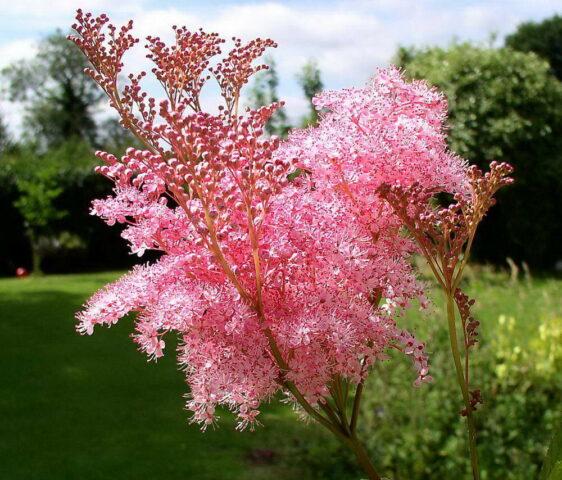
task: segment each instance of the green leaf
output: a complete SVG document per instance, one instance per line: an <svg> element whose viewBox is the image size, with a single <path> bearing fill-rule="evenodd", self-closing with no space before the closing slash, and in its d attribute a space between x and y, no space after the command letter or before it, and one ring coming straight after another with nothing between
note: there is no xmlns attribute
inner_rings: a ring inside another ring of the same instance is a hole
<svg viewBox="0 0 562 480"><path fill-rule="evenodd" d="M562 480L562 425L559 425L558 429L555 431L544 462L539 479L540 480Z"/></svg>

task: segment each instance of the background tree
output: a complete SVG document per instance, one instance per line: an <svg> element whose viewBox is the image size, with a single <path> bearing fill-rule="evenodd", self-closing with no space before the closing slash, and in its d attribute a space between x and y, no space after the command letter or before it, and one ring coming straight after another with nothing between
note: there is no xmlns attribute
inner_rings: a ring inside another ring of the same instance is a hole
<svg viewBox="0 0 562 480"><path fill-rule="evenodd" d="M80 243L79 237L71 232L61 230L57 222L68 215L68 211L57 203L64 190L64 178L68 178L76 174L79 170L90 171L93 165L93 157L90 147L85 143L78 140L66 142L56 149L52 149L43 155L38 155L32 150L23 150L16 156L7 160L5 167L10 168L19 194L14 204L24 221L25 232L30 244L32 256L32 268L35 273L41 273L42 258L48 250L63 246L74 248Z"/></svg>
<svg viewBox="0 0 562 480"><path fill-rule="evenodd" d="M94 158L91 147L105 147L119 156L129 146L137 146L114 119L109 119L97 126L94 114L102 95L83 71L87 64L80 52L59 30L42 40L33 59L17 61L3 70L0 77L3 92L9 100L23 103L25 111L21 137L1 154L0 171L0 214L12 224L10 235L0 235L0 274L12 274L18 266L31 266L36 272L42 268L49 272L96 268L105 262L129 264L117 234L108 238L101 224L87 215L92 192L109 193L110 186L93 175ZM0 151L4 136L0 127ZM106 251L110 256L104 261Z"/></svg>
<svg viewBox="0 0 562 480"><path fill-rule="evenodd" d="M556 15L539 23L533 22L526 22L521 24L514 33L506 37L505 45L513 49L525 52L533 52L548 61L551 67L553 74L560 80L562 80L562 16Z"/></svg>
<svg viewBox="0 0 562 480"><path fill-rule="evenodd" d="M55 207L54 202L63 191L57 182L56 170L52 164L35 170L28 178L21 178L17 180L17 185L20 195L14 204L24 219L26 229L26 233L31 245L32 257L32 271L37 274L42 273L41 264L44 248L49 239L45 235L51 223L65 216L66 212Z"/></svg>
<svg viewBox="0 0 562 480"><path fill-rule="evenodd" d="M6 125L1 117L0 118L0 155L1 155L10 147L11 143L11 139L7 128Z"/></svg>
<svg viewBox="0 0 562 480"><path fill-rule="evenodd" d="M481 260L504 263L507 256L540 267L550 267L562 257L562 225L560 221L560 210L562 206L562 93L562 83L552 76L547 62L530 53L515 52L510 49L482 48L468 44L458 44L445 48L411 49L403 57L407 74L414 78L426 79L444 91L449 100L450 146L463 157L482 168L493 160L506 161L515 166L516 185L498 195L498 205L483 222L474 253Z"/></svg>
<svg viewBox="0 0 562 480"><path fill-rule="evenodd" d="M318 114L312 103L312 100L316 94L320 92L324 87L321 77L321 73L317 64L314 60L309 60L302 68L300 73L297 75L297 79L309 104L309 112L302 120L302 126L304 127L316 124L318 119Z"/></svg>
<svg viewBox="0 0 562 480"><path fill-rule="evenodd" d="M14 204L24 221L25 232L31 247L32 267L33 273L42 274L41 265L42 257L52 231L52 226L55 221L64 217L67 212L56 207L55 201L63 191L58 183L57 166L48 159L44 162L32 161L35 156L32 151L27 158L32 162L34 168L26 168L24 172L20 166L16 165L16 184L19 194Z"/></svg>
<svg viewBox="0 0 562 480"><path fill-rule="evenodd" d="M279 79L274 59L270 56L266 56L265 63L270 66L268 70L263 70L256 75L252 86L249 90L248 100L251 108L258 108L279 101L278 91ZM271 117L265 128L268 134L282 137L286 137L290 128L285 108L280 108Z"/></svg>
<svg viewBox="0 0 562 480"><path fill-rule="evenodd" d="M87 64L80 52L66 38L60 30L40 42L37 55L29 61L21 60L5 68L2 73L6 91L10 100L22 102L25 106L24 129L25 140L35 143L43 150L58 146L72 137L78 137L95 146L97 132L93 114L93 110L102 97L91 79L82 73Z"/></svg>
<svg viewBox="0 0 562 480"><path fill-rule="evenodd" d="M416 53L415 47L411 46L399 46L396 52L393 56L391 60L391 64L393 64L398 67L403 68L412 61Z"/></svg>
<svg viewBox="0 0 562 480"><path fill-rule="evenodd" d="M127 148L131 147L136 148L143 149L144 147L138 139L128 131L124 129L120 122L117 118L108 118L99 124L98 131L98 142L101 146L103 150L111 152L115 155L119 156L124 154Z"/></svg>

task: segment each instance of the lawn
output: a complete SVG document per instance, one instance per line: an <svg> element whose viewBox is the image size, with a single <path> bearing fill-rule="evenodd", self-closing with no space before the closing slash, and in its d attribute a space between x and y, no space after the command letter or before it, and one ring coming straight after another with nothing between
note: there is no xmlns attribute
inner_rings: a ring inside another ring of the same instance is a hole
<svg viewBox="0 0 562 480"><path fill-rule="evenodd" d="M118 274L103 274L52 276L37 278L0 280L0 359L1 378L0 393L1 434L0 439L0 478L8 480L121 479L252 479L302 478L302 473L289 468L281 453L291 438L307 427L294 421L292 410L277 404L266 407L262 420L264 426L253 432L237 432L232 417L223 414L218 427L201 434L198 427L188 424L189 414L184 408L185 386L182 373L177 370L173 355L166 356L157 363L148 363L128 337L131 329L130 322L124 321L111 329L99 329L92 337L82 337L74 331L74 313L91 292L114 278Z"/></svg>
<svg viewBox="0 0 562 480"><path fill-rule="evenodd" d="M128 337L131 330L130 319L110 329L99 328L92 337L80 337L74 330L74 313L93 291L116 277L117 273L66 275L21 279L0 279L0 365L2 382L0 386L0 413L2 417L2 433L0 437L0 478L9 480L94 479L177 479L250 480L323 478L301 469L291 456L297 441L301 446L318 433L315 427L295 421L292 410L277 403L265 407L261 418L263 425L254 432L237 432L231 415L223 414L217 428L201 433L197 427L188 424L189 414L184 408L185 383L172 354L155 363L148 363ZM511 284L507 276L487 269L471 269L468 273L467 292L479 299L475 310L482 323L482 344L490 344L501 315L517 318L517 336L523 341L537 329L538 321L562 316L561 305L562 280L538 279ZM413 310L407 323L415 323L422 338L432 338L442 326L439 310L423 320ZM441 373L437 368L434 384L422 388L439 388Z"/></svg>

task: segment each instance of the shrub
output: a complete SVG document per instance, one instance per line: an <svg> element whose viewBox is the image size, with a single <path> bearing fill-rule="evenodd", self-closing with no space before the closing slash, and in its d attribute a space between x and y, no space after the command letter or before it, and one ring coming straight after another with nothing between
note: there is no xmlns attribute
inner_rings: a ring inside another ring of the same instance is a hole
<svg viewBox="0 0 562 480"><path fill-rule="evenodd" d="M562 312L557 304L557 292L561 282L536 280L534 284L508 284L506 276L480 271L468 287L469 291L477 290L482 301L476 313L483 322L481 343L475 356L474 382L482 387L484 402L477 417L478 435L482 480L519 480L537 478L553 431L562 420L559 401L562 395ZM395 359L377 368L366 385L368 402L364 405L363 420L360 428L372 457L381 465L384 475L395 480L418 480L430 478L451 478L451 473L468 470L469 461L464 454L466 450L454 371L446 354L448 339L444 331L436 328L432 314L417 334L429 339L431 346L431 368L435 378L434 382L406 395L408 383L404 376L407 365ZM298 443L295 455L320 478L339 480L360 478L349 455L334 442L327 447L325 438L315 439L312 431L310 437ZM323 468L321 462L330 457L328 468ZM434 315L442 315L440 304Z"/></svg>
<svg viewBox="0 0 562 480"><path fill-rule="evenodd" d="M508 49L482 48L468 44L455 44L448 48L430 48L423 50L402 50L400 57L409 76L426 80L444 91L449 101L450 145L453 150L481 168L493 160L506 161L515 167L515 186L499 193L497 206L482 223L474 249L474 254L477 259L503 264L508 256L536 267L552 267L556 261L562 258L562 224L559 219L562 202L562 98L562 84L550 72L548 63L534 54L518 52Z"/></svg>

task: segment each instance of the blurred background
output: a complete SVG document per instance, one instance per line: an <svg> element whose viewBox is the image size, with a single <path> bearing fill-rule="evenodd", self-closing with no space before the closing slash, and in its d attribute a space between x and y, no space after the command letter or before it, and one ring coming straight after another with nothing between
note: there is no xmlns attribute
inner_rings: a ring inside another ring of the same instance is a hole
<svg viewBox="0 0 562 480"><path fill-rule="evenodd" d="M359 479L351 458L316 427L296 422L292 411L277 404L265 407L257 432L234 432L234 420L225 412L218 428L202 434L188 423L189 413L183 410L185 386L172 356L149 366L128 339L130 322L85 339L74 333L74 313L90 294L139 260L128 253L119 231L88 215L90 200L110 194L111 184L93 173L96 148L119 154L136 142L122 130L100 91L82 72L86 64L81 53L66 39L76 8L109 14L115 24L132 18L141 39L150 33L168 39L174 24L250 39L258 36L274 38L280 45L265 58L271 69L257 75L246 90L244 104L257 107L280 99L286 102L268 124L268 133L286 137L291 128L311 126L318 121L310 100L320 90L363 85L379 66L395 63L411 78L425 79L445 92L449 101L450 148L483 169L494 159L514 164L516 184L499 193L498 203L481 225L465 287L477 301L476 313L482 324L475 383L482 389L485 403L479 416L483 479L537 479L549 439L562 418L562 5L556 1L495 1L393 0L251 2L247 1L111 0L0 1L0 275L0 378L0 431L0 479L125 479L147 477L158 479ZM400 360L383 363L371 376L361 432L377 465L394 479L459 478L467 471L463 426L447 349L438 294L430 313L409 312L404 320L430 345L434 384L413 389L407 364ZM148 67L141 48L129 57L128 70L137 72ZM202 96L211 111L216 105L216 93L209 87ZM148 85L149 91L158 98L157 85Z"/></svg>

